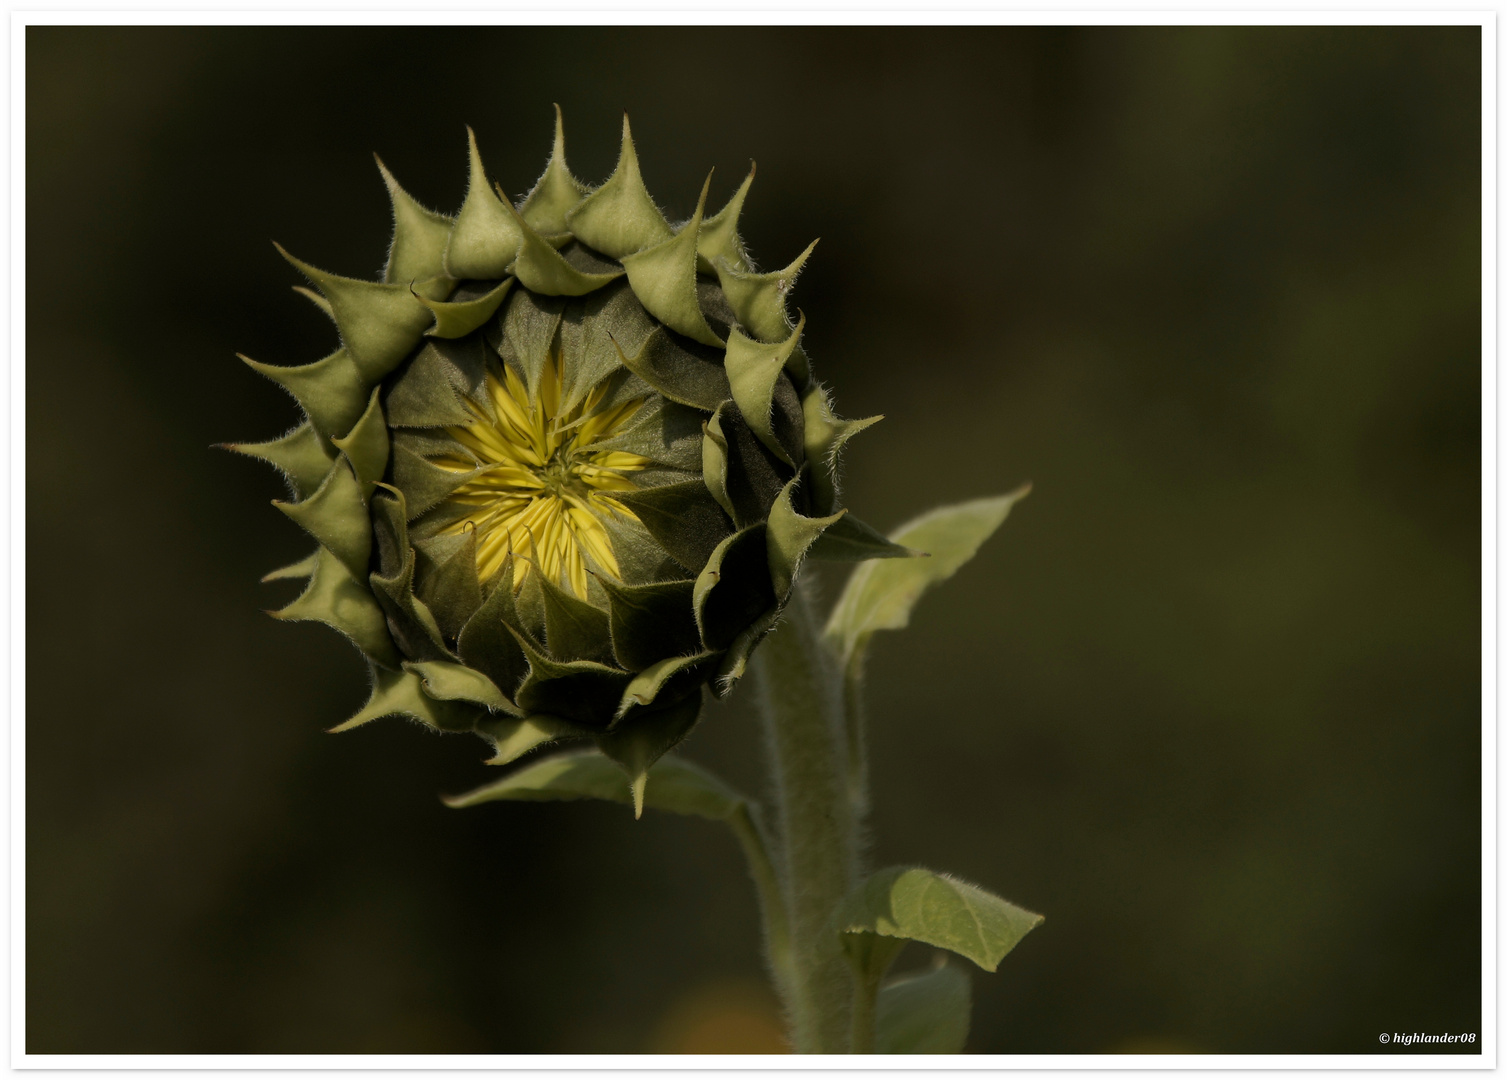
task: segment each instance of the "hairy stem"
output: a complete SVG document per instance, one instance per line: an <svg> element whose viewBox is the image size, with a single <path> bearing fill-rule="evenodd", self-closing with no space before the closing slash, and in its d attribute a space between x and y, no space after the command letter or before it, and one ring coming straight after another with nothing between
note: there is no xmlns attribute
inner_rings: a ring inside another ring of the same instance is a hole
<svg viewBox="0 0 1507 1080"><path fill-rule="evenodd" d="M842 679L820 638L807 600L799 587L788 604L785 620L755 654L758 683L773 775L777 826L781 842L777 864L789 922L793 980L787 1001L797 1053L842 1053L849 1045L853 979L831 923L834 910L856 882L858 870L857 831L849 792Z"/></svg>
<svg viewBox="0 0 1507 1080"><path fill-rule="evenodd" d="M790 1000L796 977L786 904L778 874L770 856L763 831L756 820L750 807L745 802L728 822L743 849L756 888L764 924L766 949L777 992L783 1002Z"/></svg>

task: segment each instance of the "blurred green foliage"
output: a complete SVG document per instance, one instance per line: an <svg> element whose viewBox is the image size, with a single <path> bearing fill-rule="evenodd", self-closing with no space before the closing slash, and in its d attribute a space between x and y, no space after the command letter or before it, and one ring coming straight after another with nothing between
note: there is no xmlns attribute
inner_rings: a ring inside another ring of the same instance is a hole
<svg viewBox="0 0 1507 1080"><path fill-rule="evenodd" d="M600 181L613 167L620 108L629 107L649 188L673 216L688 216L708 166L717 205L757 158L745 235L764 266L778 266L823 237L797 292L812 357L845 415L888 414L848 455L848 501L883 528L939 504L1036 484L996 540L918 610L910 631L876 640L870 670L877 862L943 866L1050 917L994 976L977 975L971 1052L1375 1052L1377 1032L1480 1029L1480 31L1476 28L638 30L31 28L26 31L28 434L27 1049L34 1052L636 1052L697 1024L766 1045L768 1025L685 1013L700 989L760 978L755 905L734 842L715 824L594 804L491 806L456 814L435 797L488 780L483 744L387 721L335 739L321 733L364 700L358 656L322 627L279 625L259 614L287 597L257 576L302 555L307 541L265 501L282 493L270 470L205 448L290 427L293 404L231 355L295 364L322 356L333 334L268 241L340 274L373 275L384 260L388 211L373 149L420 199L452 211L464 195L464 123L475 126L491 172L516 197L535 179L559 100L576 173ZM685 749L747 790L761 773L752 712L733 695Z"/></svg>

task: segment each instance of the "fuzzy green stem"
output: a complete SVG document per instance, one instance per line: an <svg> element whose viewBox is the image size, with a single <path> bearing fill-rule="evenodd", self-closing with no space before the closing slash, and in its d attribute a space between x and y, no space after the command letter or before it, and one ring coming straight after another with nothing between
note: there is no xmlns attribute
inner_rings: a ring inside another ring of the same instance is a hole
<svg viewBox="0 0 1507 1080"><path fill-rule="evenodd" d="M786 1005L792 1022L795 1050L802 1053L841 1053L849 1046L853 980L831 923L834 910L858 880L857 833L848 790L841 675L820 640L808 602L798 587L786 610L786 618L756 653L756 670L773 774L777 825L781 841L777 865L790 919L793 979Z"/></svg>
<svg viewBox="0 0 1507 1080"><path fill-rule="evenodd" d="M843 703L845 739L847 755L847 776L849 797L853 816L861 829L869 809L867 751L867 736L862 697L863 668L866 649L859 646L845 665L843 675Z"/></svg>
<svg viewBox="0 0 1507 1080"><path fill-rule="evenodd" d="M874 1052L875 1036L875 1012L880 980L878 976L870 977L854 972L854 991L850 1027L850 1043L849 1052L855 1054L870 1054Z"/></svg>
<svg viewBox="0 0 1507 1080"><path fill-rule="evenodd" d="M766 950L778 994L782 1000L789 1000L796 980L788 916L778 874L769 854L764 835L749 805L743 804L728 822L743 849L756 888L764 924Z"/></svg>

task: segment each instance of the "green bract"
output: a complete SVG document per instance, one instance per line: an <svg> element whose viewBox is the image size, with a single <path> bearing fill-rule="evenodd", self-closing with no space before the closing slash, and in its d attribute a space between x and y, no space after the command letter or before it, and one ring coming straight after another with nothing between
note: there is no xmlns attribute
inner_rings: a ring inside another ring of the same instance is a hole
<svg viewBox="0 0 1507 1080"><path fill-rule="evenodd" d="M489 180L472 136L468 193L454 219L421 207L383 169L396 222L388 265L380 283L339 277L286 256L319 291L304 290L337 324L341 346L325 359L297 367L251 366L289 390L306 420L278 440L232 447L279 467L293 496L275 504L319 543L311 557L268 576L308 578L307 590L276 617L325 622L353 640L372 666L371 700L335 731L398 713L445 731L474 731L493 743L498 764L552 740L587 737L628 771L638 805L649 765L692 730L707 688L724 695L744 673L750 653L777 621L805 557L854 560L911 554L846 513L840 502L837 458L846 440L873 420L839 421L800 344L805 317L793 323L785 299L811 248L776 273L757 273L738 239L737 222L753 173L715 216L705 216L708 181L688 222L669 225L645 189L625 116L618 167L602 187L588 189L567 168L558 111L553 153L540 180L517 207Z"/></svg>

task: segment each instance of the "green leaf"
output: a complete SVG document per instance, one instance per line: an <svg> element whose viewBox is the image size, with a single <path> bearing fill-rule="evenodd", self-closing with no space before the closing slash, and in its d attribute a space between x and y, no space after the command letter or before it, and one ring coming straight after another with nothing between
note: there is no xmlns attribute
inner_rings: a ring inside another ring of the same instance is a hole
<svg viewBox="0 0 1507 1080"><path fill-rule="evenodd" d="M1031 930L1042 921L1042 917L1018 907L978 887L949 876L914 867L892 867L875 873L844 900L836 919L849 955L867 946L866 936L919 941L958 953L988 971L994 971L1002 958Z"/></svg>
<svg viewBox="0 0 1507 1080"><path fill-rule="evenodd" d="M875 1010L875 1052L883 1054L955 1054L963 1051L968 1032L971 1006L971 988L968 974L959 967L945 964L932 970L895 979L880 989Z"/></svg>
<svg viewBox="0 0 1507 1080"><path fill-rule="evenodd" d="M1009 494L936 508L898 529L889 537L894 543L930 553L931 558L886 560L861 564L853 573L833 609L825 630L826 639L837 649L845 666L861 653L874 631L904 628L917 601L928 588L952 576L1004 521L1014 504L1031 491L1027 483Z"/></svg>
<svg viewBox="0 0 1507 1080"><path fill-rule="evenodd" d="M594 748L550 756L471 792L444 800L449 807L462 808L496 800L549 801L594 798L628 804L633 800L621 768ZM724 821L734 816L747 800L709 772L679 757L664 757L649 770L650 783L645 797L645 807Z"/></svg>

